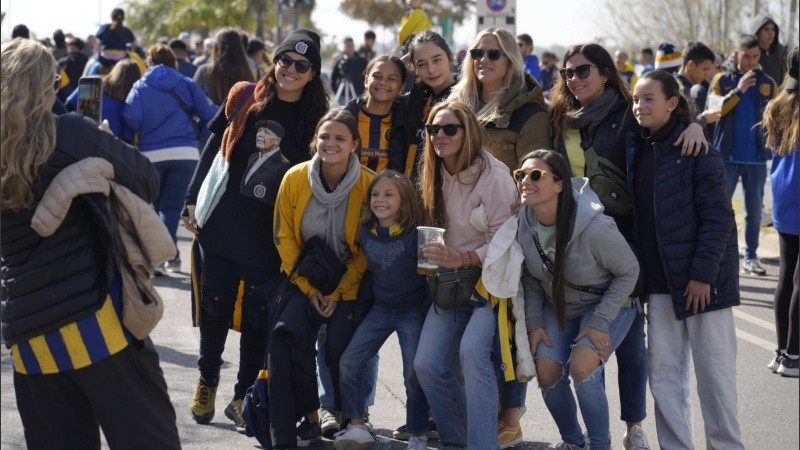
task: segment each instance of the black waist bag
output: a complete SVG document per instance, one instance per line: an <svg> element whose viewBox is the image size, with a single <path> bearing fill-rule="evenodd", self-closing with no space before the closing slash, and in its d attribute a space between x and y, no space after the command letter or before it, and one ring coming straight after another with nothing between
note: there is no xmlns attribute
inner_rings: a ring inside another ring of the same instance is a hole
<svg viewBox="0 0 800 450"><path fill-rule="evenodd" d="M473 289L481 275L481 267L470 267L465 269L448 269L441 271L436 275L427 277L428 284L433 302L438 308L447 309L452 309L465 307L469 307Z"/></svg>

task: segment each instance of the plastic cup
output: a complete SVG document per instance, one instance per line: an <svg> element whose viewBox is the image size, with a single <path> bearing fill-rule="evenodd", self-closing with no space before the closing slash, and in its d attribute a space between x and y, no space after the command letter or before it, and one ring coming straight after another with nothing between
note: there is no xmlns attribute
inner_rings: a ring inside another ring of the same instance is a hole
<svg viewBox="0 0 800 450"><path fill-rule="evenodd" d="M710 94L707 100L707 110L713 112L717 112L721 111L723 102L723 98L722 96Z"/></svg>
<svg viewBox="0 0 800 450"><path fill-rule="evenodd" d="M417 227L418 237L418 266L417 270L418 274L428 276L436 275L438 272L438 265L434 264L426 259L423 253L423 249L426 244L438 242L444 244L443 236L445 231L443 228L419 226Z"/></svg>

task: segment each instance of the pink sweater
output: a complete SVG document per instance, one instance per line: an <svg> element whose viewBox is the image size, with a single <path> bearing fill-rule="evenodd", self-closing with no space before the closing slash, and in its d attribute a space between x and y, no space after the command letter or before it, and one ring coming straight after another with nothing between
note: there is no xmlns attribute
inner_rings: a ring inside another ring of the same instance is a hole
<svg viewBox="0 0 800 450"><path fill-rule="evenodd" d="M474 164L459 174L462 182L457 179L455 175L450 175L442 165L443 185L443 194L448 223L444 238L447 246L460 252L475 251L481 260L485 259L489 242L494 234L511 215L511 206L517 200L518 194L515 184L506 165L483 150L482 154L485 159L483 172L476 183L472 184L478 174L481 163L480 159ZM470 224L470 213L481 204L484 205L488 227L488 231L479 231Z"/></svg>

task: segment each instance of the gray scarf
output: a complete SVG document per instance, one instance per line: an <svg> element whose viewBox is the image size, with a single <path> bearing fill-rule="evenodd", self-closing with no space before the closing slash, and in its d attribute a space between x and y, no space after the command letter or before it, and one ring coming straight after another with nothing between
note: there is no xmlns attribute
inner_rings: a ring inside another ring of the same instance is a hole
<svg viewBox="0 0 800 450"><path fill-rule="evenodd" d="M332 192L327 192L321 183L321 160L316 154L311 158L308 174L308 182L312 192L313 198L308 204L306 213L311 217L321 218L325 221L303 224L315 228L321 228L319 233L313 233L325 238L326 242L344 262L348 256L348 249L339 247L340 242L346 241L341 223L337 219L336 209L345 208L341 211L346 215L347 202L352 188L361 176L361 166L358 158L354 153L349 156L347 171L344 177ZM323 208L324 212L318 209Z"/></svg>
<svg viewBox="0 0 800 450"><path fill-rule="evenodd" d="M607 88L600 96L590 101L580 109L567 113L567 122L570 127L581 129L587 129L591 135L600 123L605 120L614 107L616 106L620 96L613 88Z"/></svg>

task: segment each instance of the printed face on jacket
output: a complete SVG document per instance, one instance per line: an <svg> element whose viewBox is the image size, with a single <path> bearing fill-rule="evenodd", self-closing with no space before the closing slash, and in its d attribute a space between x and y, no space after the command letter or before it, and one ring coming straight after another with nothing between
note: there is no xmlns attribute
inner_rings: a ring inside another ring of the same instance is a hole
<svg viewBox="0 0 800 450"><path fill-rule="evenodd" d="M256 137L256 147L259 151L263 153L273 149L279 145L280 139L268 128L263 127L258 130Z"/></svg>

